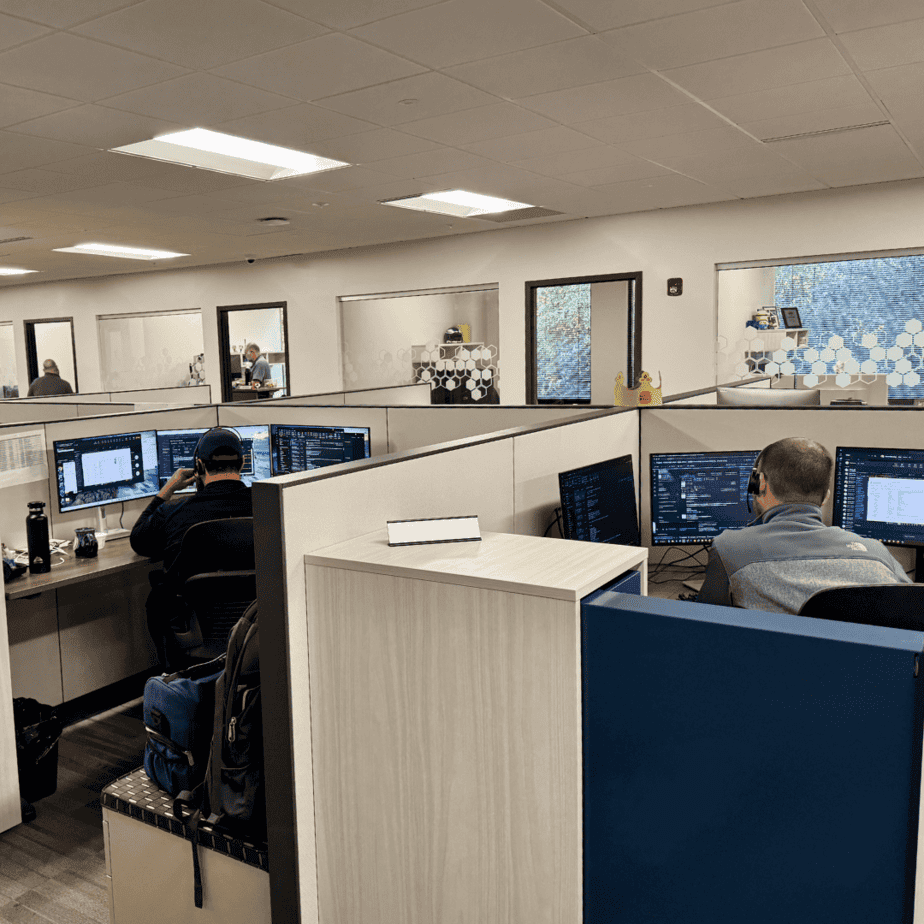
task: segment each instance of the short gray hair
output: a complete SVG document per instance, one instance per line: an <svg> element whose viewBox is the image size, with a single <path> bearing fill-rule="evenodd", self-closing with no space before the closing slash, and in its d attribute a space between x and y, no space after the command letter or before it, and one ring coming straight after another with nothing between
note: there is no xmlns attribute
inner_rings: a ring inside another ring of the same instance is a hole
<svg viewBox="0 0 924 924"><path fill-rule="evenodd" d="M43 363L43 372L52 372L57 374L59 371L58 367L55 361L51 359L46 359Z"/></svg>
<svg viewBox="0 0 924 924"><path fill-rule="evenodd" d="M251 350L255 351L259 357L261 351L259 345L255 343L250 343L245 346L244 354L245 356L251 352Z"/></svg>

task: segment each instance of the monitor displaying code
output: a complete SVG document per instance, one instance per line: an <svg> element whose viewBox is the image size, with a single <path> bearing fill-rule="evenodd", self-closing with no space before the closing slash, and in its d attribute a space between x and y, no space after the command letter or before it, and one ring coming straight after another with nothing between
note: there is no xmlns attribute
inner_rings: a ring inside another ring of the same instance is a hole
<svg viewBox="0 0 924 924"><path fill-rule="evenodd" d="M908 449L887 449L860 447L837 447L835 458L834 498L832 523L864 537L877 539L885 544L924 546L924 450Z"/></svg>
<svg viewBox="0 0 924 924"><path fill-rule="evenodd" d="M370 427L339 427L292 425L271 425L272 441L273 475L279 475L304 471L370 457Z"/></svg>
<svg viewBox="0 0 924 924"><path fill-rule="evenodd" d="M616 458L558 474L562 517L562 536L567 539L636 546L640 544L635 485L631 455Z"/></svg>
<svg viewBox="0 0 924 924"><path fill-rule="evenodd" d="M192 429L157 430L157 451L159 487L163 487L176 471L181 468L194 469L194 454L199 441L209 428L190 428ZM269 441L269 430L267 425L228 427L241 437L244 454L241 476L242 481L249 486L254 482L271 477ZM192 485L176 494L193 493L196 487Z"/></svg>
<svg viewBox="0 0 924 924"><path fill-rule="evenodd" d="M724 530L744 527L756 515L747 511L747 483L759 450L723 452L652 453L650 459L651 483L651 524L653 545L707 543Z"/></svg>
<svg viewBox="0 0 924 924"><path fill-rule="evenodd" d="M64 512L152 496L159 490L156 439L155 430L147 431L55 441L53 445L60 512Z"/></svg>

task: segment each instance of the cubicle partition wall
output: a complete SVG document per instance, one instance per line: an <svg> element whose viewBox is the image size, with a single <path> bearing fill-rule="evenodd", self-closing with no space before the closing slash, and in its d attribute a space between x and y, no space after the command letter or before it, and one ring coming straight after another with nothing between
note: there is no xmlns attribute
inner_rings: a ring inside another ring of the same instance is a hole
<svg viewBox="0 0 924 924"><path fill-rule="evenodd" d="M55 421L78 417L78 402L63 402L1 401L0 406L0 425L9 423Z"/></svg>
<svg viewBox="0 0 924 924"><path fill-rule="evenodd" d="M356 404L385 406L430 405L430 385L420 383L347 391L329 392L309 395L291 396L269 399L272 404L319 404L323 405Z"/></svg>
<svg viewBox="0 0 924 924"><path fill-rule="evenodd" d="M388 520L477 514L482 532L541 532L557 501L557 473L561 470L638 451L638 411L612 409L583 415L580 419L467 439L358 463L338 472L322 470L272 479L254 486L258 591L261 603L261 656L278 667L263 680L267 786L273 797L268 803L274 916L280 920L331 923L347 920L336 911L342 896L330 892L330 884L339 880L348 891L349 846L339 834L316 824L331 793L315 786L315 763L333 743L312 737L319 694L312 686L310 635L313 615L304 559L307 553L383 528ZM513 885L523 877L525 857L506 856L501 846L505 835L499 830L467 836L452 863L435 856L431 882L434 907L442 907L447 917L460 917L459 897L476 893L483 884L474 880L470 851L488 851L496 857L498 880ZM433 795L445 812L445 831L426 835L454 841L461 819L453 819L453 794L446 780L437 778ZM561 872L552 865L531 871L531 882L556 883ZM559 765L544 769L558 776L571 772L573 755L565 755ZM458 613L433 613L434 631L442 631L442 620L458 618ZM572 818L579 805L555 805L554 810ZM349 839L363 840L363 820L359 817ZM523 781L496 781L498 785L515 787ZM401 849L394 843L379 849L388 852Z"/></svg>
<svg viewBox="0 0 924 924"><path fill-rule="evenodd" d="M95 392L66 395L59 395L24 397L16 399L8 399L17 403L36 402L73 402L94 403L123 402L133 403L140 402L164 402L178 405L211 404L211 387L207 383L202 385L151 388L145 389L134 389L111 392Z"/></svg>

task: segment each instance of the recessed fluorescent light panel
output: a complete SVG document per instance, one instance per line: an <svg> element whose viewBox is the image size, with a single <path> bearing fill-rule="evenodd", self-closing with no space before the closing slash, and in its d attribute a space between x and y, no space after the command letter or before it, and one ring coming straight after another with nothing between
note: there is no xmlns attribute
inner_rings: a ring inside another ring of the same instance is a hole
<svg viewBox="0 0 924 924"><path fill-rule="evenodd" d="M54 248L56 252L76 253L102 256L151 261L161 259L170 259L189 255L190 254L128 247L95 243L88 243L65 248Z"/></svg>
<svg viewBox="0 0 924 924"><path fill-rule="evenodd" d="M197 128L160 136L150 140L111 149L113 151L261 180L273 180L304 175L347 166L348 163L290 149L203 129Z"/></svg>
<svg viewBox="0 0 924 924"><path fill-rule="evenodd" d="M462 190L447 191L383 201L382 204L464 218L509 211L517 209L534 207L528 204L474 193Z"/></svg>
<svg viewBox="0 0 924 924"><path fill-rule="evenodd" d="M38 271L26 269L7 267L0 267L0 276L9 276L29 274Z"/></svg>

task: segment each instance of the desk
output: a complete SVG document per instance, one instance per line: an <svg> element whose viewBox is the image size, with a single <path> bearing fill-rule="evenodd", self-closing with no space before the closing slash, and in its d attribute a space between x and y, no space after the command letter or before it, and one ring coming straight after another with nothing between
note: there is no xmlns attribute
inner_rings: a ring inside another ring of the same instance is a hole
<svg viewBox="0 0 924 924"><path fill-rule="evenodd" d="M246 401L263 398L270 398L275 392L280 390L279 386L262 386L255 389L248 386L240 388L236 387L232 389L231 401Z"/></svg>
<svg viewBox="0 0 924 924"><path fill-rule="evenodd" d="M47 574L22 576L5 587L13 696L29 696L49 705L58 705L141 672L155 664L156 654L148 634L144 605L149 589L148 572L160 566L132 552L127 538L109 541L96 559L77 559L70 550L66 561Z"/></svg>

